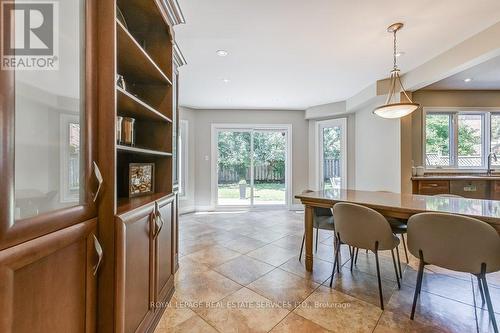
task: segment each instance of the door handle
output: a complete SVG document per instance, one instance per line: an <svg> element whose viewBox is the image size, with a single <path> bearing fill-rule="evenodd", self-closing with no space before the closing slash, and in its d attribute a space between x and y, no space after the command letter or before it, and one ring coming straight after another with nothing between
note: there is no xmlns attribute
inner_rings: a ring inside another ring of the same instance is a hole
<svg viewBox="0 0 500 333"><path fill-rule="evenodd" d="M103 256L103 250L97 238L94 234L92 234L94 242L94 247L96 252L98 256L98 260L96 264L93 268L93 275L95 276L101 264Z"/></svg>
<svg viewBox="0 0 500 333"><path fill-rule="evenodd" d="M94 175L98 182L98 186L96 191L94 194L93 198L93 202L95 202L97 199L101 189L103 182L103 178L99 168L96 162L94 160L93 165L93 169Z"/></svg>
<svg viewBox="0 0 500 333"><path fill-rule="evenodd" d="M158 203L156 201L155 203L155 207L156 213L155 224L157 228L157 230L155 234L155 239L159 234L160 232L163 227L164 223L164 221L161 214ZM158 222L160 222L159 226L158 223Z"/></svg>

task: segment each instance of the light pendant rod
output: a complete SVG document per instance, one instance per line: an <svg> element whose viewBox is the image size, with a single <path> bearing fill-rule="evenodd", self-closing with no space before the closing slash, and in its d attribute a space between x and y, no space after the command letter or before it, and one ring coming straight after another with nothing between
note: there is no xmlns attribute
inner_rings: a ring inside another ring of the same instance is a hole
<svg viewBox="0 0 500 333"><path fill-rule="evenodd" d="M409 114L416 110L419 106L419 104L413 102L406 91L402 83L400 76L400 70L397 64L397 32L404 26L403 23L395 23L387 28L388 32L393 34L393 68L390 74L390 85L388 94L385 105L376 108L373 112L379 116L385 118L400 118ZM409 102L402 103L394 101L397 91L396 86L398 83L401 91Z"/></svg>

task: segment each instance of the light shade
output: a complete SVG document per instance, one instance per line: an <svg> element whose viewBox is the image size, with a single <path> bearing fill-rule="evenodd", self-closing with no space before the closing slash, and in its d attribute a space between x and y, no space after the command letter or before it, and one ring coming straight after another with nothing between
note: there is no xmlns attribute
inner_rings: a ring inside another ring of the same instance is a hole
<svg viewBox="0 0 500 333"><path fill-rule="evenodd" d="M419 104L415 103L395 103L393 104L387 104L376 108L373 113L383 118L391 119L400 118L409 115L419 107Z"/></svg>

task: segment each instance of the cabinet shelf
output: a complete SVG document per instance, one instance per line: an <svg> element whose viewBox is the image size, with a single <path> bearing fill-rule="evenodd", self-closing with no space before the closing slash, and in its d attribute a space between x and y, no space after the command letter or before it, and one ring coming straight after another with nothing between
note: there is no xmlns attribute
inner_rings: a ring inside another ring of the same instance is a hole
<svg viewBox="0 0 500 333"><path fill-rule="evenodd" d="M117 93L117 100L118 114L122 116L130 117L138 119L167 122L171 123L172 120L158 111L153 108L138 98L120 87L116 87Z"/></svg>
<svg viewBox="0 0 500 333"><path fill-rule="evenodd" d="M118 73L124 76L125 80L129 83L165 85L172 85L170 80L148 54L120 22L116 21L117 28L118 60Z"/></svg>
<svg viewBox="0 0 500 333"><path fill-rule="evenodd" d="M168 157L172 156L172 153L171 153L143 148L120 145L116 145L116 148L118 152L122 152L136 154L140 154L154 156L159 156Z"/></svg>
<svg viewBox="0 0 500 333"><path fill-rule="evenodd" d="M117 216L124 213L135 209L153 202L162 198L170 194L162 192L160 193L154 193L149 195L138 197L131 198L125 197L121 197L117 199Z"/></svg>

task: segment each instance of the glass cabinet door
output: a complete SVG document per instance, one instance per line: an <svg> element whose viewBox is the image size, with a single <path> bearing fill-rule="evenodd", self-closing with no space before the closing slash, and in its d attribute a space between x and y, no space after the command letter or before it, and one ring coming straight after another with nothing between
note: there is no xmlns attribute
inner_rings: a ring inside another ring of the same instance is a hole
<svg viewBox="0 0 500 333"><path fill-rule="evenodd" d="M91 68L86 68L87 50L91 42L86 36L86 15L88 8L85 0L35 1L2 2L2 18L4 22L3 31L7 30L9 36L3 35L2 72L2 95L10 100L8 129L10 134L9 142L3 141L1 145L13 151L9 157L14 167L10 171L12 177L9 213L0 223L10 227L0 229L0 249L2 239L9 239L9 232L29 238L96 216L95 207L89 195L92 164L91 134L95 129L91 124L91 102L86 98L91 86L85 76L91 74ZM21 227L24 232L14 231Z"/></svg>

